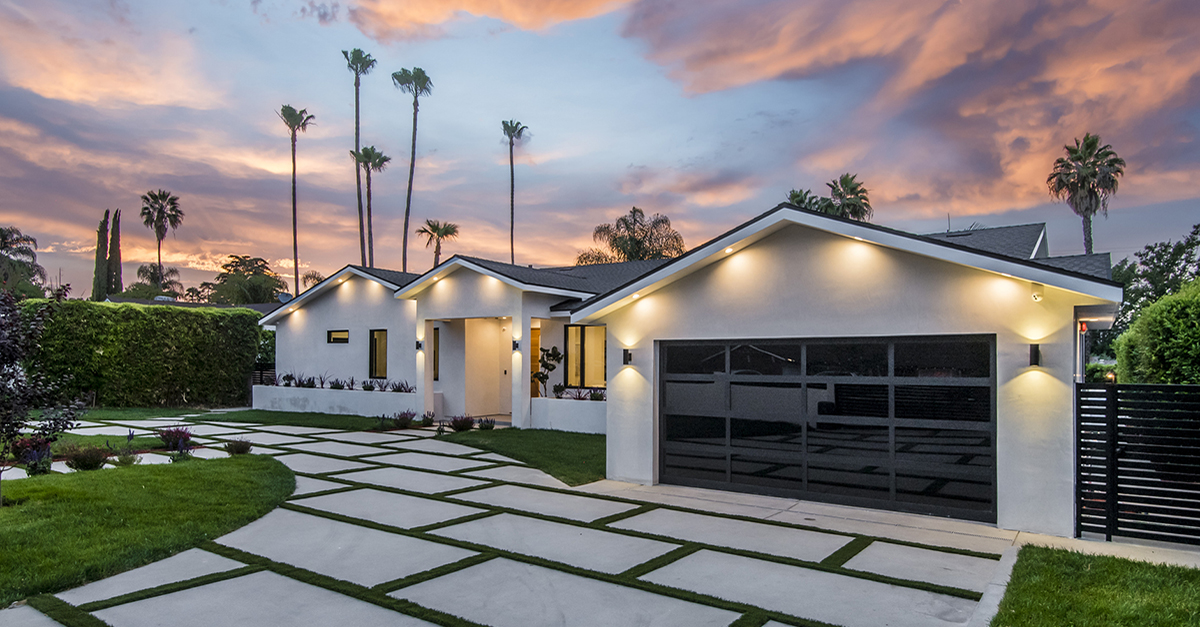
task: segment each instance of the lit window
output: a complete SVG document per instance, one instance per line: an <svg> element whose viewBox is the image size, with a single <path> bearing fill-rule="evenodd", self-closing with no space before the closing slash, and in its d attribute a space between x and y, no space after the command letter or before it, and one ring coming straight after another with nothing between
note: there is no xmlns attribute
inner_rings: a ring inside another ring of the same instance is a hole
<svg viewBox="0 0 1200 627"><path fill-rule="evenodd" d="M347 344L349 341L349 330L329 330L327 333L327 343L334 344L332 343Z"/></svg>
<svg viewBox="0 0 1200 627"><path fill-rule="evenodd" d="M566 387L606 388L606 328L601 326L566 325Z"/></svg>
<svg viewBox="0 0 1200 627"><path fill-rule="evenodd" d="M369 360L369 378L376 379L380 379L387 378L387 330L371 330L370 335Z"/></svg>

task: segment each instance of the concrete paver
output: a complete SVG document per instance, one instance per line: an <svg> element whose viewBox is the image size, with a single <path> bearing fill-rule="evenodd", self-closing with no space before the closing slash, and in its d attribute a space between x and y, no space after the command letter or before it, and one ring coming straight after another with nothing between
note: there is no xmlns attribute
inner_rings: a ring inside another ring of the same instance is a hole
<svg viewBox="0 0 1200 627"><path fill-rule="evenodd" d="M468 458L459 458L413 452L382 455L369 458L373 462L400 465L430 470L444 471L448 472L480 467L493 464L485 460L472 460Z"/></svg>
<svg viewBox="0 0 1200 627"><path fill-rule="evenodd" d="M330 433L320 436L327 439L356 443L373 444L389 443L411 438L412 436L404 435L400 432L388 433L390 432L341 432L337 433Z"/></svg>
<svg viewBox="0 0 1200 627"><path fill-rule="evenodd" d="M475 553L463 549L284 509L277 509L257 521L217 539L218 543L326 575L366 586L371 586L410 575L469 557Z"/></svg>
<svg viewBox="0 0 1200 627"><path fill-rule="evenodd" d="M110 423L115 425L149 429L157 429L169 426L187 426L187 423L182 423L176 419L172 418L156 418L158 419L126 420L114 421Z"/></svg>
<svg viewBox="0 0 1200 627"><path fill-rule="evenodd" d="M14 608L4 609L0 609L0 625L4 626L21 627L62 627L61 624L48 617L37 610L27 605L23 605Z"/></svg>
<svg viewBox="0 0 1200 627"><path fill-rule="evenodd" d="M998 561L876 541L843 565L849 569L873 573L901 579L919 581L980 592L984 592L998 566Z"/></svg>
<svg viewBox="0 0 1200 627"><path fill-rule="evenodd" d="M193 424L189 425L185 425L192 434L200 436L215 436L219 435L227 438L236 437L240 437L252 432L242 429L206 424Z"/></svg>
<svg viewBox="0 0 1200 627"><path fill-rule="evenodd" d="M441 440L411 440L409 441L399 442L387 445L396 448L418 451L439 453L455 455L467 455L482 452L479 449Z"/></svg>
<svg viewBox="0 0 1200 627"><path fill-rule="evenodd" d="M402 528L420 527L480 513L486 510L429 499L381 491L368 488L309 498L293 500L294 504Z"/></svg>
<svg viewBox="0 0 1200 627"><path fill-rule="evenodd" d="M54 595L68 603L78 605L107 599L171 583L175 583L215 573L242 568L245 564L199 549L191 549L163 560Z"/></svg>
<svg viewBox="0 0 1200 627"><path fill-rule="evenodd" d="M552 476L540 470L526 467L510 466L493 468L462 473L466 475L516 483L520 483L555 488L568 488L566 484Z"/></svg>
<svg viewBox="0 0 1200 627"><path fill-rule="evenodd" d="M225 427L229 427L244 428L248 429L261 427L262 425L255 423L233 422L228 421L206 420L202 420L203 423L217 425Z"/></svg>
<svg viewBox="0 0 1200 627"><path fill-rule="evenodd" d="M474 479L398 468L378 468L378 469L344 473L335 475L340 479L412 491L427 494L433 494L483 485L487 482Z"/></svg>
<svg viewBox="0 0 1200 627"><path fill-rule="evenodd" d="M235 435L225 436L223 439L243 439L259 445L289 445L301 443L310 443L315 441L309 438L299 437L290 435L267 432L249 431Z"/></svg>
<svg viewBox="0 0 1200 627"><path fill-rule="evenodd" d="M25 470L21 468L11 467L4 470L0 475L0 479L7 481L10 480L24 479L28 476Z"/></svg>
<svg viewBox="0 0 1200 627"><path fill-rule="evenodd" d="M489 453L474 455L473 457L480 459L486 459L499 462L515 464L523 464L523 462L495 453Z"/></svg>
<svg viewBox="0 0 1200 627"><path fill-rule="evenodd" d="M295 476L296 488L292 496L297 496L347 487L346 485L340 483L301 476Z"/></svg>
<svg viewBox="0 0 1200 627"><path fill-rule="evenodd" d="M528 564L499 558L396 591L389 595L495 627L554 627L638 625L661 627L725 627L740 616L736 613Z"/></svg>
<svg viewBox="0 0 1200 627"><path fill-rule="evenodd" d="M127 427L112 425L107 426L87 427L70 430L69 433L88 436L100 435L109 436L118 436L123 437L127 436L131 429ZM150 430L134 428L133 431L135 435L150 435L154 433Z"/></svg>
<svg viewBox="0 0 1200 627"><path fill-rule="evenodd" d="M301 453L276 456L276 458L294 471L315 474L370 468L371 465L353 461L336 459Z"/></svg>
<svg viewBox="0 0 1200 627"><path fill-rule="evenodd" d="M254 428L257 430L296 435L302 435L333 432L338 430L334 429L285 425L265 425Z"/></svg>
<svg viewBox="0 0 1200 627"><path fill-rule="evenodd" d="M192 451L193 456L200 459L214 459L227 457L230 455L221 448L199 448Z"/></svg>
<svg viewBox="0 0 1200 627"><path fill-rule="evenodd" d="M874 536L935 546L941 546L982 552L999 554L1012 545L1012 541L994 537L896 525L892 524L785 511L769 518L781 522L824 528L848 533Z"/></svg>
<svg viewBox="0 0 1200 627"><path fill-rule="evenodd" d="M288 444L287 447L292 449L348 457L384 453L388 450L376 447L350 443L321 441L319 442Z"/></svg>
<svg viewBox="0 0 1200 627"><path fill-rule="evenodd" d="M586 522L634 509L634 505L576 495L508 485L503 485L461 494L453 497L457 499Z"/></svg>
<svg viewBox="0 0 1200 627"><path fill-rule="evenodd" d="M678 545L505 513L434 530L433 534L526 555L534 556L600 572L616 574L675 549Z"/></svg>

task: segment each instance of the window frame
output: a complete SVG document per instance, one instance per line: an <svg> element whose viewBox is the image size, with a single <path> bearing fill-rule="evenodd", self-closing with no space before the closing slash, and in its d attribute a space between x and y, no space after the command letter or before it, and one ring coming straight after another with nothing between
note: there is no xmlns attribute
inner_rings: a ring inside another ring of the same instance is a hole
<svg viewBox="0 0 1200 627"><path fill-rule="evenodd" d="M564 364L563 383L566 389L607 389L607 350L602 350L602 368L604 375L604 385L598 386L583 385L586 381L587 339L586 328L599 328L604 329L605 337L605 346L607 346L607 334L606 325L589 325L567 324L564 328L564 353L563 360ZM579 385L573 385L569 382L570 376L571 355L570 332L571 328L578 328L581 340L579 354Z"/></svg>
<svg viewBox="0 0 1200 627"><path fill-rule="evenodd" d="M388 331L387 329L370 329L368 332L369 345L368 349L368 379L387 379L387 350L386 346ZM381 376L376 370L378 354L378 350L377 333L382 333L384 338L383 371Z"/></svg>
<svg viewBox="0 0 1200 627"><path fill-rule="evenodd" d="M327 344L348 344L350 333L348 329L335 329L331 330L327 330ZM344 333L346 334L344 339L334 339L334 333Z"/></svg>
<svg viewBox="0 0 1200 627"><path fill-rule="evenodd" d="M435 326L432 330L432 355L433 381L439 381L440 371L440 327Z"/></svg>

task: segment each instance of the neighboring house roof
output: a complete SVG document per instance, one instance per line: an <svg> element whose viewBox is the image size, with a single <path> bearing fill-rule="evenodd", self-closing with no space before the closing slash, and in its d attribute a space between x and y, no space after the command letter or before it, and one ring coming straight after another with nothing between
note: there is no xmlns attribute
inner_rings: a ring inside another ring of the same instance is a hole
<svg viewBox="0 0 1200 627"><path fill-rule="evenodd" d="M394 291L403 288L420 276L415 274L391 270L353 265L347 265L324 280L310 288L286 303L280 304L270 313L260 319L259 324L263 326L273 325L281 317L292 312L352 275L374 281Z"/></svg>
<svg viewBox="0 0 1200 627"><path fill-rule="evenodd" d="M397 271L379 268L371 268L352 264L347 267L353 268L358 271L372 276L390 284L395 285L397 289L410 283L420 277L420 274Z"/></svg>
<svg viewBox="0 0 1200 627"><path fill-rule="evenodd" d="M1046 223L1031 224L981 228L925 234L926 238L943 241L1020 259L1031 259L1048 256L1045 241Z"/></svg>
<svg viewBox="0 0 1200 627"><path fill-rule="evenodd" d="M195 303L183 301L147 300L114 296L110 296L105 300L117 304L134 304L147 305L170 306L186 308L199 308L203 307L216 308L231 308L238 307L251 309L263 314L268 314L281 306L281 303L248 304L242 305L231 305L207 303Z"/></svg>
<svg viewBox="0 0 1200 627"><path fill-rule="evenodd" d="M1112 267L1110 253L1094 253L1065 256L1040 258L1035 260L1039 264L1046 265L1061 269L1105 279L1112 280Z"/></svg>

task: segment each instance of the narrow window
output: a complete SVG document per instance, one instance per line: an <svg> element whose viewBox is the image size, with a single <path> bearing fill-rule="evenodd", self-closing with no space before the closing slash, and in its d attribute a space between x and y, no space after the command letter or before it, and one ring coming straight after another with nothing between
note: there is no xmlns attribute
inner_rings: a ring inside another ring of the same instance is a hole
<svg viewBox="0 0 1200 627"><path fill-rule="evenodd" d="M606 326L597 326L566 325L566 361L565 384L570 387L606 388Z"/></svg>
<svg viewBox="0 0 1200 627"><path fill-rule="evenodd" d="M345 344L349 342L349 330L329 330L327 333L327 343L334 344L336 343L341 344Z"/></svg>
<svg viewBox="0 0 1200 627"><path fill-rule="evenodd" d="M432 346L433 366L433 381L439 381L440 352L440 328L436 327L433 330Z"/></svg>
<svg viewBox="0 0 1200 627"><path fill-rule="evenodd" d="M370 330L370 336L369 359L369 378L376 379L387 378L387 330Z"/></svg>

